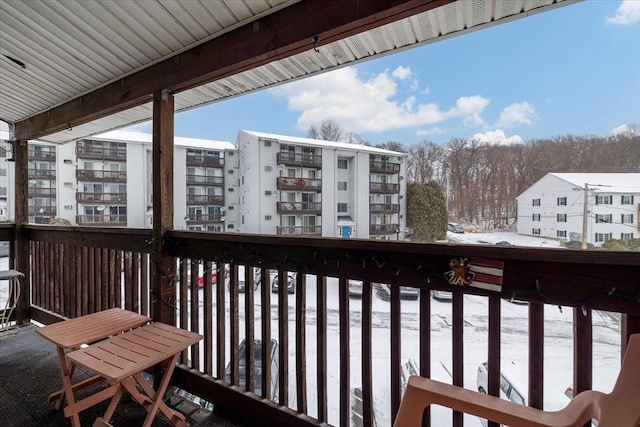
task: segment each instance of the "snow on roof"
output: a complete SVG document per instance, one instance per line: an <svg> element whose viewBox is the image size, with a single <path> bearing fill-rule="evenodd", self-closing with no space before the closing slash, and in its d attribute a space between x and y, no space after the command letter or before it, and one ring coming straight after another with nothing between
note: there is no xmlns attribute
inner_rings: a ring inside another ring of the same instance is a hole
<svg viewBox="0 0 640 427"><path fill-rule="evenodd" d="M235 145L230 142L181 137L174 136L174 145L178 146L194 148L220 150L236 150ZM152 143L152 134L137 132L118 130L116 130L91 137L90 139L95 139L126 142L133 142Z"/></svg>
<svg viewBox="0 0 640 427"><path fill-rule="evenodd" d="M578 187L582 187L587 183L590 188L594 188L607 193L640 193L640 173L550 173L547 175L552 175L558 178L566 181Z"/></svg>
<svg viewBox="0 0 640 427"><path fill-rule="evenodd" d="M291 143L300 145L319 146L323 146L331 148L338 148L355 151L359 150L369 152L373 154L381 154L404 157L405 153L388 150L366 145L341 142L329 141L291 136L287 136L268 133L244 130L239 131L261 138L276 140L282 143Z"/></svg>

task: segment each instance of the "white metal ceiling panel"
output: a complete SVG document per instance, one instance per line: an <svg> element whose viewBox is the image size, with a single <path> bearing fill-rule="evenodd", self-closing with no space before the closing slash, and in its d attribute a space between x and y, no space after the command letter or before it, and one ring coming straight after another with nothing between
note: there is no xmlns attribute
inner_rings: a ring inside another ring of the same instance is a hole
<svg viewBox="0 0 640 427"><path fill-rule="evenodd" d="M125 1L103 0L69 1L59 0L1 0L0 5L0 118L12 122L23 120L162 60L265 15L289 6L299 0L132 0ZM308 51L175 95L175 107L177 112L236 96L266 87L301 78L392 52L433 42L444 36L461 34L472 28L492 25L565 4L571 4L577 0L459 0L453 3L328 44L319 43L319 53L310 46ZM151 119L151 104L147 104L65 131L45 137L44 141L61 143Z"/></svg>

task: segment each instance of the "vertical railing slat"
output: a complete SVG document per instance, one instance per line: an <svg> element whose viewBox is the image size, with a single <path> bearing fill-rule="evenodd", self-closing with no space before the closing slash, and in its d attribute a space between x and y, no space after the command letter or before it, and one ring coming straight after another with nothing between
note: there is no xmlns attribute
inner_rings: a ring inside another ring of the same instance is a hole
<svg viewBox="0 0 640 427"><path fill-rule="evenodd" d="M340 401L339 406L340 426L348 426L351 412L350 407L350 326L349 305L348 288L347 279L339 278L339 319L340 341L339 347L340 361L340 388Z"/></svg>
<svg viewBox="0 0 640 427"><path fill-rule="evenodd" d="M373 378L372 359L372 287L370 281L363 281L362 311L362 403L362 409L363 423L365 427L373 427L373 404L372 406L373 391L372 376Z"/></svg>
<svg viewBox="0 0 640 427"><path fill-rule="evenodd" d="M488 356L487 360L488 366L488 375L487 384L488 390L485 390L486 393L493 396L500 396L500 377L501 339L501 298L498 296L490 296L488 299ZM488 427L498 427L501 425L492 421L488 421Z"/></svg>
<svg viewBox="0 0 640 427"><path fill-rule="evenodd" d="M213 288L214 284L205 280L205 285L203 293L204 339L204 373L211 376L213 375L213 292ZM216 282L215 286L220 287L220 286L224 287L224 278L220 275L221 271L211 261L205 262L205 271L212 271L212 269L216 269Z"/></svg>
<svg viewBox="0 0 640 427"><path fill-rule="evenodd" d="M529 368L528 405L535 408L542 409L543 405L543 388L544 380L543 376L544 370L544 304L533 302L529 304Z"/></svg>
<svg viewBox="0 0 640 427"><path fill-rule="evenodd" d="M396 419L397 413L399 409L401 398L401 380L400 376L401 358L401 312L400 289L398 285L390 285L390 335L391 345L390 364L391 398L391 409L392 419Z"/></svg>
<svg viewBox="0 0 640 427"><path fill-rule="evenodd" d="M81 268L83 281L81 286L83 286L82 305L82 315L89 314L90 306L92 299L92 293L91 278L89 266L89 248L84 245L81 249L81 259L82 257Z"/></svg>
<svg viewBox="0 0 640 427"><path fill-rule="evenodd" d="M271 349L271 296L269 278L269 271L264 268L260 268L260 275L261 309L261 314L262 358L263 356L262 370L263 374L261 379L262 383L262 390L263 396L271 400L273 392L271 382L271 364L272 357L270 349Z"/></svg>
<svg viewBox="0 0 640 427"><path fill-rule="evenodd" d="M460 292L454 292L452 303L452 358L453 384L458 386L463 387L464 383L464 348L463 343L464 313L464 294ZM463 413L457 411L453 411L453 427L459 427L463 426Z"/></svg>
<svg viewBox="0 0 640 427"><path fill-rule="evenodd" d="M176 272L179 275L177 279L174 283L178 288L177 296L179 299L178 312L176 318L178 327L187 328L188 312L188 287L191 286L190 281L198 275L198 265L197 261L190 259L178 258L178 268ZM181 363L186 364L188 357L188 353L187 349L184 349L181 354Z"/></svg>
<svg viewBox="0 0 640 427"><path fill-rule="evenodd" d="M140 284L140 313L143 315L149 316L150 312L149 302L150 288L150 254L146 253L142 255L141 264L141 271L142 269Z"/></svg>
<svg viewBox="0 0 640 427"><path fill-rule="evenodd" d="M239 384L239 317L238 275L238 266L234 263L230 263L230 284L229 289L230 309L230 333L231 341L230 345L231 367L231 383L235 385Z"/></svg>
<svg viewBox="0 0 640 427"><path fill-rule="evenodd" d="M288 384L289 362L289 344L288 321L288 290L287 292L288 277L287 272L279 268L278 273L278 325L280 346L279 347L280 354L279 355L279 404L289 406L289 389Z"/></svg>
<svg viewBox="0 0 640 427"><path fill-rule="evenodd" d="M225 300L225 286L219 283L216 287L216 339L217 343L216 346L217 350L216 363L217 378L224 379L225 362L226 329ZM221 267L224 271L224 265L219 261L216 262L220 272Z"/></svg>
<svg viewBox="0 0 640 427"><path fill-rule="evenodd" d="M321 422L327 422L327 296L326 292L327 278L323 275L318 275L316 278L317 323L316 327L317 331L317 373L316 377L317 387L317 392L318 420Z"/></svg>
<svg viewBox="0 0 640 427"><path fill-rule="evenodd" d="M431 300L428 289L420 289L419 304L419 361L420 375L424 377L431 377L431 318ZM427 407L423 413L423 426L431 427L431 415L430 406Z"/></svg>
<svg viewBox="0 0 640 427"><path fill-rule="evenodd" d="M592 362L593 354L593 336L592 311L589 309L573 308L574 332L574 339L573 358L574 362L573 383L573 391L575 395L583 391L590 390L593 388L592 380L593 376L593 366Z"/></svg>
<svg viewBox="0 0 640 427"><path fill-rule="evenodd" d="M295 291L296 295L296 382L297 410L302 413L307 413L307 385L306 378L307 374L306 365L307 367L306 358L306 282L304 274L298 273L296 277Z"/></svg>
<svg viewBox="0 0 640 427"><path fill-rule="evenodd" d="M245 284L244 298L245 310L245 338L246 342L245 365L245 375L246 381L244 385L248 391L255 392L255 357L256 351L254 347L254 340L255 336L254 331L255 326L253 282L253 267L246 265L244 267L244 277L241 278Z"/></svg>
<svg viewBox="0 0 640 427"><path fill-rule="evenodd" d="M190 321L189 330L200 333L200 328L199 321L200 317L199 306L199 279L198 274L192 274L190 282L190 308L189 315ZM200 343L193 344L190 349L191 354L190 367L196 369L200 369L200 355L199 351ZM202 266L204 271L203 282L203 287L211 287L211 272ZM196 262L196 270L197 272L200 265L200 262Z"/></svg>

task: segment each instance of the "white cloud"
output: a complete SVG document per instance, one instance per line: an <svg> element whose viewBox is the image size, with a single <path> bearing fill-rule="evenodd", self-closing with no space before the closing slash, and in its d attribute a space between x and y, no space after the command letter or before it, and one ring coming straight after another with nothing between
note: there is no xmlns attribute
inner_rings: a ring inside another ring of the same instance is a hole
<svg viewBox="0 0 640 427"><path fill-rule="evenodd" d="M619 6L616 11L616 15L612 17L606 16L604 21L608 24L619 25L630 25L636 23L640 21L640 0L623 0Z"/></svg>
<svg viewBox="0 0 640 427"><path fill-rule="evenodd" d="M403 80L409 77L412 73L410 68L408 67L399 66L392 72L392 76L401 80Z"/></svg>
<svg viewBox="0 0 640 427"><path fill-rule="evenodd" d="M446 109L435 103L421 103L413 96L402 98L394 74L407 79L409 68L398 67L391 73L386 71L366 79L360 76L355 67L348 67L284 85L272 91L287 98L289 110L300 111L296 126L302 130L306 130L312 125L316 125L326 119L334 119L346 130L357 133L368 132L380 132L392 129L433 125L448 120L460 119L465 125L470 126L484 123L481 115L490 101L478 95L458 98L453 107Z"/></svg>
<svg viewBox="0 0 640 427"><path fill-rule="evenodd" d="M484 133L477 133L473 135L472 139L491 145L502 145L523 144L524 142L522 138L518 135L514 135L509 137L506 136L503 130L499 129L494 130L496 131L488 131Z"/></svg>
<svg viewBox="0 0 640 427"><path fill-rule="evenodd" d="M530 125L537 118L534 107L526 101L521 103L515 103L508 106L502 111L499 120L494 126L500 128L509 128L524 124Z"/></svg>
<svg viewBox="0 0 640 427"><path fill-rule="evenodd" d="M635 129L631 126L627 124L623 124L611 130L610 135L613 136L624 134L628 134L633 135L635 134Z"/></svg>
<svg viewBox="0 0 640 427"><path fill-rule="evenodd" d="M439 135L442 134L449 132L449 130L444 128L438 127L434 127L429 129L417 130L416 133L417 137L418 136Z"/></svg>

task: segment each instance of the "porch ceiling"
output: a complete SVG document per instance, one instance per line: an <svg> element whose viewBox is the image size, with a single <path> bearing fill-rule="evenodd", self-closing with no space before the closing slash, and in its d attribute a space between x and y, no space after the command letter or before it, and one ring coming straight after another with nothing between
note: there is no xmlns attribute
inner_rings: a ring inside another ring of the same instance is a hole
<svg viewBox="0 0 640 427"><path fill-rule="evenodd" d="M302 0L172 0L120 1L2 0L0 4L0 120L15 124L16 138L63 143L148 120L152 118L151 94L166 88L174 93L176 113L400 50L418 46L576 1L570 0L390 0L381 1L335 0L330 2ZM316 34L320 38L315 52L312 39Z"/></svg>

